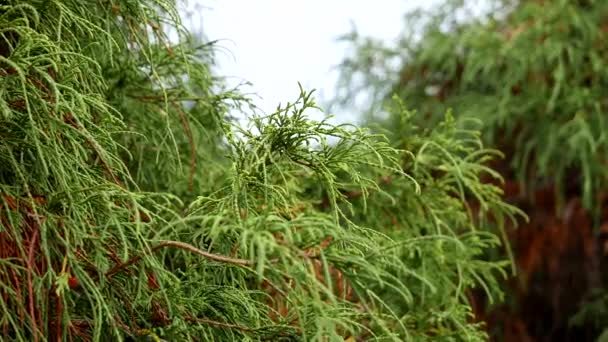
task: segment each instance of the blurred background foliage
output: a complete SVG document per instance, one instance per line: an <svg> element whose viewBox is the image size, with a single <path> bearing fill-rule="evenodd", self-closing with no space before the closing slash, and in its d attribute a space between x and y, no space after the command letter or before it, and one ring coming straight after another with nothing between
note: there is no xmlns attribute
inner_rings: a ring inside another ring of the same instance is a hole
<svg viewBox="0 0 608 342"><path fill-rule="evenodd" d="M502 186L508 202L524 210L530 218L530 222L512 226L508 231L516 262L517 274L501 285L506 291L506 303L490 306L482 294L472 299L477 319L486 321L492 338L499 341L591 341L596 339L606 326L605 275L606 234L608 230L607 186L608 128L606 92L608 82L608 2L596 0L520 0L458 1L446 0L439 8L411 13L406 17L407 26L399 41L392 45L361 36L355 30L342 38L351 43L351 53L340 66L342 72L334 105L352 108L365 104L364 123L391 132L395 142L409 134L400 128L400 116L386 110L396 96L409 108L416 110L411 120L422 127L434 127L447 109L453 109L456 127L467 129L471 120L482 122L482 138L486 145L504 152L506 158L486 163L506 178Z"/></svg>

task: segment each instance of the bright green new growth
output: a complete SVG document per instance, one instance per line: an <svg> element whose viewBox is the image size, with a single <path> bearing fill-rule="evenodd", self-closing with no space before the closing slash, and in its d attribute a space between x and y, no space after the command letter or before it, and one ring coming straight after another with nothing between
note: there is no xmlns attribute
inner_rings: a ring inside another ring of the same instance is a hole
<svg viewBox="0 0 608 342"><path fill-rule="evenodd" d="M311 94L301 89L298 100L266 116L252 115L249 128L232 123L227 112L249 101L236 91L223 91L222 82L210 73L211 44L198 44L181 26L173 2L136 0L83 2L82 1L4 1L0 9L0 193L1 197L0 234L0 328L7 340L122 340L146 335L170 341L337 340L353 336L371 340L485 340L484 327L473 322L466 290L482 287L491 298L500 298L495 277L503 273L505 263L486 262L485 255L500 243L486 228L488 220L500 222L518 212L501 201L499 188L483 181L484 177L499 177L483 164L497 154L483 148L476 132L456 129L449 115L437 129L425 132L410 124L410 113L397 103L393 111L401 117L402 134L392 146L386 138L356 127L308 120L305 111L315 105ZM181 44L168 43L162 28L179 31Z"/></svg>

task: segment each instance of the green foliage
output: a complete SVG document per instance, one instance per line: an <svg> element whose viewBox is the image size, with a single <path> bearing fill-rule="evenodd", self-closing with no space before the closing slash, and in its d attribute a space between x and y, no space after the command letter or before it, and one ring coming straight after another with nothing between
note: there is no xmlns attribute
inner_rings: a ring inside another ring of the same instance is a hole
<svg viewBox="0 0 608 342"><path fill-rule="evenodd" d="M395 47L388 47L353 34L347 38L356 45L353 55L343 63L343 100L354 97L344 89L353 89L352 83L359 78L379 98L388 98L394 91L409 105L417 108L431 127L447 108L453 108L460 117L474 117L484 122L484 139L508 153L512 171L527 188L531 189L549 182L556 184L579 183L585 207L597 209L598 190L606 186L607 176L605 169L608 141L605 133L608 127L604 114L607 104L603 97L608 77L605 66L607 43L606 18L608 14L608 4L604 1L520 1L494 0L486 2L487 10L480 15L463 20L468 10L475 6L474 2L447 0L439 10L426 13L412 13L407 19L409 32L416 32L420 35L405 36ZM390 87L379 76L388 76ZM558 191L562 195L567 189L562 188ZM397 57L400 63L391 63Z"/></svg>
<svg viewBox="0 0 608 342"><path fill-rule="evenodd" d="M478 132L456 128L450 115L433 131L416 128L408 111L398 104L391 111L400 117L400 134L390 140L364 129L309 120L304 111L315 106L311 93L301 90L297 100L266 116L252 115L246 128L234 123L227 112L250 104L237 90L228 90L210 71L213 44L198 42L181 27L173 2L134 0L80 2L82 1L4 1L0 7L0 193L1 197L0 266L0 327L6 340L122 340L145 336L172 341L343 340L351 335L371 340L485 340L483 325L473 322L466 292L480 286L493 298L500 298L495 279L504 273L505 262L489 262L483 257L500 243L487 228L488 220L502 222L519 212L501 201L499 189L481 177L500 178L483 164L497 153L482 147ZM165 28L179 32L180 42L171 44L163 33Z"/></svg>
<svg viewBox="0 0 608 342"><path fill-rule="evenodd" d="M506 178L509 200L525 207L532 220L510 236L516 244L516 258L522 276L504 284L510 297L507 305L485 311L497 332L495 338L509 340L580 340L596 336L606 324L605 280L592 278L604 273L603 233L593 234L605 230L608 175L606 168L608 150L605 91L607 86L606 57L608 46L608 2L593 0L520 1L510 0L467 1L445 0L438 8L410 13L405 17L407 27L398 43L391 46L351 33L343 37L354 47L351 54L342 64L342 75L337 104L352 106L355 99L367 95L366 123L377 125L393 133L393 142L409 134L400 126L401 116L383 108L392 105L394 95L421 114L412 120L422 127L434 127L441 121L446 110L454 110L456 128L471 129L471 120L482 122L480 128L485 144L505 152L505 162L479 162L492 167ZM573 283L581 288L572 290Z"/></svg>

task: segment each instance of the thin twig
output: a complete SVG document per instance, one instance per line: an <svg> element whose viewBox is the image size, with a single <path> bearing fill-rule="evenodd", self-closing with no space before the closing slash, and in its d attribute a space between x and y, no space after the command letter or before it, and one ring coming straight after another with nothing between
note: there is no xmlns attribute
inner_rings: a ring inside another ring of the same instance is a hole
<svg viewBox="0 0 608 342"><path fill-rule="evenodd" d="M192 323L205 324L219 328L233 329L245 332L252 332L257 330L261 330L268 327L258 328L254 328L246 326L236 324L221 322L213 320L206 318L200 318L189 315L186 315L185 318L188 321ZM300 327L296 326L291 326L295 331L296 333L301 334L302 332ZM277 333L280 336L285 336L285 331Z"/></svg>
<svg viewBox="0 0 608 342"><path fill-rule="evenodd" d="M249 260L226 257L226 256L209 253L199 249L187 243L176 241L163 241L150 249L149 255L161 249L167 247L173 247L185 250L205 257L212 260L220 262L242 266L249 266L253 264L253 262ZM105 276L109 277L138 262L142 259L145 254L141 254L133 257L124 263L117 265L107 272Z"/></svg>
<svg viewBox="0 0 608 342"><path fill-rule="evenodd" d="M39 230L35 228L32 238L31 238L29 247L27 265L28 270L27 275L28 301L29 308L30 314L30 318L32 326L32 330L34 337L34 342L39 342L39 333L36 320L36 313L34 305L34 296L32 275L34 264L34 256L35 246L37 242L38 238Z"/></svg>
<svg viewBox="0 0 608 342"><path fill-rule="evenodd" d="M190 315L186 315L184 318L192 323L205 324L220 328L233 329L243 331L251 332L257 330L250 327L234 324L216 321L210 319L194 317Z"/></svg>

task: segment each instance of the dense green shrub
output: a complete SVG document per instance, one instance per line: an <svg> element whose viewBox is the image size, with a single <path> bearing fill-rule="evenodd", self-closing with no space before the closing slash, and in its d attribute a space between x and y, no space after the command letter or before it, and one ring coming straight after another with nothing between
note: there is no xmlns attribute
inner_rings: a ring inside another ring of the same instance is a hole
<svg viewBox="0 0 608 342"><path fill-rule="evenodd" d="M214 45L196 40L182 27L173 2L168 0L0 1L0 265L0 329L4 340L124 340L147 336L172 341L239 340L343 340L351 336L372 340L485 340L483 326L472 321L467 293L470 288L482 288L490 298L501 298L496 279L505 273L506 261L488 262L485 258L500 242L487 226L518 215L518 211L501 200L499 187L481 181L482 177L500 177L484 164L499 153L484 148L476 131L459 129L449 114L432 129L416 128L409 112L396 102L392 110L404 134L390 144L385 137L357 127L308 120L306 110L315 106L311 93L301 90L297 100L266 116L247 110L250 102L236 90L226 89L221 79L210 72ZM236 108L249 117L249 125L241 128L228 114ZM179 32L179 43L168 42L164 32L169 29Z"/></svg>

